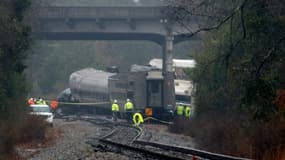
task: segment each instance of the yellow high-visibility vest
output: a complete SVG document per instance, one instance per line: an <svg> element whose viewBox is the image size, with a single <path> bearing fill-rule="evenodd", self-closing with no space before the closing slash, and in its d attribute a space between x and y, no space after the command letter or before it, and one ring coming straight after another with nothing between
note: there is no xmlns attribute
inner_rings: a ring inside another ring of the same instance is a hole
<svg viewBox="0 0 285 160"><path fill-rule="evenodd" d="M188 105L185 109L185 117L190 118L191 114L191 109Z"/></svg>
<svg viewBox="0 0 285 160"><path fill-rule="evenodd" d="M184 107L182 105L178 105L180 106L177 106L177 115L183 115Z"/></svg>
<svg viewBox="0 0 285 160"><path fill-rule="evenodd" d="M114 112L118 112L119 110L119 105L115 103L113 103L112 106L112 111Z"/></svg>
<svg viewBox="0 0 285 160"><path fill-rule="evenodd" d="M140 113L135 113L133 116L133 121L135 125L139 125L139 124L144 122L143 117Z"/></svg>
<svg viewBox="0 0 285 160"><path fill-rule="evenodd" d="M127 110L133 110L133 104L131 102L127 102L124 106L124 110L126 111Z"/></svg>

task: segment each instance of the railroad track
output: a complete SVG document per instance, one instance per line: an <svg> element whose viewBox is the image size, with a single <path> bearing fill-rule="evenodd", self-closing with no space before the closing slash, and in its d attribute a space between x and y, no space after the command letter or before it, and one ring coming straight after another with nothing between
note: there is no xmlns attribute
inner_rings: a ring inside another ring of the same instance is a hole
<svg viewBox="0 0 285 160"><path fill-rule="evenodd" d="M148 146L152 146L156 148L159 148L172 151L174 152L178 152L183 153L188 155L192 155L192 158L200 159L215 160L249 160L251 159L237 157L220 154L208 152L206 151L195 149L186 147L169 145L160 143L146 141L140 140L135 140L134 143L137 144Z"/></svg>
<svg viewBox="0 0 285 160"><path fill-rule="evenodd" d="M142 130L143 129L124 124L125 125L121 124L109 134L101 138L100 141L106 144L116 146L137 152L139 152L149 156L154 157L158 159L167 159L186 160L190 159L201 160L248 160L248 159L230 156L219 154L209 152L190 148L185 147L168 145L160 143L158 143L142 140L137 140L142 134Z"/></svg>
<svg viewBox="0 0 285 160"><path fill-rule="evenodd" d="M159 150L158 152L158 149L154 150L149 148L144 145L139 144L135 144L134 141L142 134L142 130L139 128L124 124L119 124L111 133L101 138L100 141L105 144L115 146L121 148L119 149L125 148L123 149L142 154L147 157L151 159L168 159L181 160L185 160L185 158L180 157L176 155L165 154L165 152L170 152L165 150Z"/></svg>
<svg viewBox="0 0 285 160"><path fill-rule="evenodd" d="M150 157L152 157L156 159L167 159L182 160L191 159L194 157L198 159L199 157L194 156L187 153L179 152L177 151L179 150L170 150L170 148L162 147L161 147L157 145L148 145L146 140L145 143L138 143L143 141L141 141L136 140L141 136L142 132L142 129L140 128L125 124L118 124L112 132L111 132L107 135L101 138L100 139L99 141L105 144L119 147L121 149L123 148L127 150L132 150L130 151L141 153Z"/></svg>
<svg viewBox="0 0 285 160"><path fill-rule="evenodd" d="M150 137L145 140L140 140L139 137L143 134L143 130L141 128L135 127L129 124L123 123L114 123L111 121L103 118L99 118L84 116L77 116L75 117L68 117L62 118L70 121L75 120L81 120L89 122L95 125L101 125L109 128L109 133L102 137L97 139L99 141L95 143L90 143L94 150L101 151L107 151L112 152L123 153L123 150L127 150L126 156L131 156L133 152L134 158L138 154L142 154L142 158L155 159L163 159L186 160L193 160L191 159L200 160L249 160L249 159L230 156L208 152L191 148L163 144L161 143L150 142L151 135L146 135Z"/></svg>
<svg viewBox="0 0 285 160"><path fill-rule="evenodd" d="M117 142L123 144L130 144L140 136L141 132L140 130L134 127L126 125L120 124L115 127L115 128L111 133L101 138L101 140L111 141L113 142Z"/></svg>

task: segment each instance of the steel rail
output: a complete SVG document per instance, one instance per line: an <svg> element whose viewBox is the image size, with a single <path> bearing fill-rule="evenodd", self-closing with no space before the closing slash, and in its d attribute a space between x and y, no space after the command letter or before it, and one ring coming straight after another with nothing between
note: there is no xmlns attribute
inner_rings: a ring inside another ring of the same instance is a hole
<svg viewBox="0 0 285 160"><path fill-rule="evenodd" d="M129 128L133 128L131 129L135 130L136 134L135 136L131 137L131 140L128 140L129 145L130 144L134 142L132 141L134 141L139 137L141 136L142 132L142 130L140 128L136 127L133 126L128 124L122 123L117 123L117 126ZM120 134L117 132L121 132L119 131L123 129L115 128L114 126L114 129L108 134L100 138L101 139L107 140L109 137L109 139L113 137L113 136L116 137L115 133L116 133ZM111 141L110 139L109 141Z"/></svg>
<svg viewBox="0 0 285 160"><path fill-rule="evenodd" d="M180 156L179 156L172 154L164 154L169 151L161 148L156 148L160 150L159 151L145 148L145 146L139 145L134 145L134 142L141 136L143 131L142 128L138 127L139 126L134 126L127 124L118 124L121 126L131 128L136 130L137 134L138 135L134 136L132 140L129 140L129 143L124 143L115 141L111 139L110 138L120 131L117 128L108 134L100 138L99 141L101 141L103 143L116 146L122 148L126 148L124 149L131 150L137 152L138 152L161 159L167 159L182 160L189 159L189 157L186 158L182 156L181 157L181 152L180 155Z"/></svg>
<svg viewBox="0 0 285 160"><path fill-rule="evenodd" d="M157 152L152 151L148 149L140 148L142 147L137 147L130 145L120 143L104 139L102 139L98 140L104 143L120 147L121 148L123 148L137 152L138 152L150 155L151 156L162 159L166 159L181 160L186 160L183 158L177 157L169 155L167 155Z"/></svg>
<svg viewBox="0 0 285 160"><path fill-rule="evenodd" d="M179 146L175 146L163 144L162 143L152 142L140 140L135 140L134 143L142 145L146 145L155 147L160 148L167 150L169 150L183 153L188 154L194 155L199 157L204 158L211 160L249 160L251 159L237 157L220 154L209 152L201 150L185 147Z"/></svg>

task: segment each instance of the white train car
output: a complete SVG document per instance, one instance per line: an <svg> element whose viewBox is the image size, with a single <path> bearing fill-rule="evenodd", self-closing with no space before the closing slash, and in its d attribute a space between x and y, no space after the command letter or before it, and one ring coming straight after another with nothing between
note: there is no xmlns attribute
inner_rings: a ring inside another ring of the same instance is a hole
<svg viewBox="0 0 285 160"><path fill-rule="evenodd" d="M173 59L173 70L175 74L175 78L174 82L175 86L175 90L176 104L181 103L184 105L192 105L193 107L194 98L193 100L194 86L193 81L187 77L185 73L185 69L189 69L194 68L196 64L195 60L187 59ZM153 59L148 63L152 66L162 69L162 60L160 59Z"/></svg>

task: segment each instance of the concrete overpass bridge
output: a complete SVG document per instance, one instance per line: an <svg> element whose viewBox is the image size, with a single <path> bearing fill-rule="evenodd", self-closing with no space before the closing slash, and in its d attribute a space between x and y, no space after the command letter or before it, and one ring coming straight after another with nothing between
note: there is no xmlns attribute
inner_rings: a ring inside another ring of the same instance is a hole
<svg viewBox="0 0 285 160"><path fill-rule="evenodd" d="M173 82L173 71L172 67L173 49L173 45L181 41L190 40L188 37L181 36L186 30L180 26L170 22L165 15L164 11L167 5L166 0L67 0L45 0L43 4L37 5L32 9L33 19L31 19L32 32L33 38L40 40L146 40L154 42L160 45L163 51L163 70L165 77L170 80L165 83L165 87L164 91L169 94L164 95L165 105L174 105L174 87L170 87Z"/></svg>

